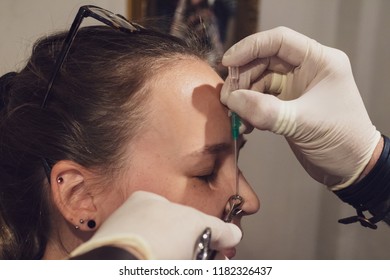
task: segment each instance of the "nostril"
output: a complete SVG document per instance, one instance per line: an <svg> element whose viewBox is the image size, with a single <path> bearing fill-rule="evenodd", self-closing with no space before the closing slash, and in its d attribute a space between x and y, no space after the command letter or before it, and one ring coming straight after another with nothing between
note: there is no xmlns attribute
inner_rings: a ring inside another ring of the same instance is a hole
<svg viewBox="0 0 390 280"><path fill-rule="evenodd" d="M224 214L223 221L227 222L231 222L234 216L235 216L241 213L242 211L241 206L243 205L244 201L244 200L241 196L236 194L237 195L232 195L229 199L225 208L225 212Z"/></svg>

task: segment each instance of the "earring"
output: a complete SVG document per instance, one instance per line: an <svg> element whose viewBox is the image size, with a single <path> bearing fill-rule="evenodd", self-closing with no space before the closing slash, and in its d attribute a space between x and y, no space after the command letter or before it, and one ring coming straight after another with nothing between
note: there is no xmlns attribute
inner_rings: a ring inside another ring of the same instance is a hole
<svg viewBox="0 0 390 280"><path fill-rule="evenodd" d="M61 176L57 178L57 183L61 184L62 182L63 184L64 179L63 181L63 176L62 178Z"/></svg>
<svg viewBox="0 0 390 280"><path fill-rule="evenodd" d="M95 228L96 224L97 223L93 220L89 220L87 224L87 226L91 229Z"/></svg>
<svg viewBox="0 0 390 280"><path fill-rule="evenodd" d="M96 222L93 220L89 220L87 224L87 226L91 229L95 228L96 226ZM80 224L84 224L85 221L82 219L80 219L79 222ZM80 229L80 226L78 225L73 226L76 228L74 229L78 229L76 230Z"/></svg>

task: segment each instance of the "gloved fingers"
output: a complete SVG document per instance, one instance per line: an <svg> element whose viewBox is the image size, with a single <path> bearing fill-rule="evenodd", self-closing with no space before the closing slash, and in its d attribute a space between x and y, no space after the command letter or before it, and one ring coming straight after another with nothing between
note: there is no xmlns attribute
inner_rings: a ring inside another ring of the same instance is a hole
<svg viewBox="0 0 390 280"><path fill-rule="evenodd" d="M280 97L279 96L282 92L286 91L287 81L287 75L273 72L266 71L258 80L254 81L248 89L255 91L269 94Z"/></svg>
<svg viewBox="0 0 390 280"><path fill-rule="evenodd" d="M240 89L250 89L253 82L259 79L266 70L268 66L269 60L267 59L258 59L251 62L244 66L239 67L239 71L238 88ZM236 88L231 89L231 78L232 77L228 76L225 81L222 88L221 92L223 93L221 96L222 103L224 99L224 94L232 91L238 89Z"/></svg>
<svg viewBox="0 0 390 280"><path fill-rule="evenodd" d="M240 123L239 132L240 136L242 134L248 134L252 132L254 128L248 121L241 119L240 118ZM228 117L230 118L232 116L232 112L230 109L228 112Z"/></svg>
<svg viewBox="0 0 390 280"><path fill-rule="evenodd" d="M239 134L248 134L252 132L254 128L248 121L241 119L241 123L239 129Z"/></svg>
<svg viewBox="0 0 390 280"><path fill-rule="evenodd" d="M259 92L271 94L277 96L286 91L287 81L287 75L269 71L267 70L255 79L250 78L250 84L248 85L238 87L241 89L246 89ZM232 91L230 88L230 81L229 76L221 89L221 94L220 99L222 103L226 105L229 97ZM250 75L249 72L244 72L241 77L248 76ZM244 84L240 79L240 83Z"/></svg>
<svg viewBox="0 0 390 280"><path fill-rule="evenodd" d="M228 108L235 112L240 116L242 120L249 122L249 124L259 129L264 130L271 130L274 126L278 118L279 113L281 106L281 101L276 97L271 95L260 93L255 91L247 90L237 90L230 93L226 99L226 104Z"/></svg>
<svg viewBox="0 0 390 280"><path fill-rule="evenodd" d="M249 89L253 82L259 79L267 69L269 66L269 59L255 59L247 64L239 67L239 79L238 88L241 89ZM230 84L230 77L228 77L227 80L228 84Z"/></svg>
<svg viewBox="0 0 390 280"><path fill-rule="evenodd" d="M252 83L257 80L267 72L273 72L282 74L286 74L292 71L295 67L287 63L278 57L274 56L274 57L255 59L246 64L239 67L239 89L248 89L248 85Z"/></svg>
<svg viewBox="0 0 390 280"><path fill-rule="evenodd" d="M293 67L289 64L288 64L276 57L264 59L256 59L252 61L245 65L239 67L239 80L238 89L250 89L251 85L252 85L257 81L261 80L267 73L273 73L279 75L286 74L292 71ZM228 77L226 81L230 85L230 77Z"/></svg>
<svg viewBox="0 0 390 280"><path fill-rule="evenodd" d="M170 212L170 219L178 221L185 219L191 221L190 224L197 228L210 227L214 233L211 238L223 246L234 246L239 242L242 236L241 230L235 225L223 222L221 219L204 213L196 209L191 207L170 202L164 197L156 194L143 191L138 191L133 193L128 201L125 202L136 208L138 204L149 205L154 205L154 207L158 205L158 210L162 211L166 210ZM151 210L152 215L156 214L152 211ZM128 213L124 214L128 216Z"/></svg>
<svg viewBox="0 0 390 280"><path fill-rule="evenodd" d="M228 66L242 66L257 58L264 58L276 56L294 67L301 65L305 58L310 40L309 38L297 32L285 27L277 27L277 28L258 33L248 36L231 47L224 55L222 61L223 65Z"/></svg>
<svg viewBox="0 0 390 280"><path fill-rule="evenodd" d="M239 89L243 89L254 90L261 92L266 92L266 88L270 87L272 80L272 75L268 72L264 72L265 70L260 64L259 67L255 67L250 71L242 71L241 72L242 68L240 68ZM238 89L232 89L231 84L230 77L227 78L222 87L220 95L220 101L226 105L228 99L231 92Z"/></svg>
<svg viewBox="0 0 390 280"><path fill-rule="evenodd" d="M242 238L242 233L238 226L231 223L226 223L221 220L216 224L211 224L210 229L211 227L211 248L215 250L220 250L234 247L238 245Z"/></svg>
<svg viewBox="0 0 390 280"><path fill-rule="evenodd" d="M267 69L268 71L275 72L283 74L287 74L287 73L292 71L296 66L292 65L288 63L284 60L276 56L274 56L269 58L269 63Z"/></svg>
<svg viewBox="0 0 390 280"><path fill-rule="evenodd" d="M239 67L239 78L238 89L251 89L251 87L255 82L264 80L262 78L268 73L274 73L279 75L283 74L287 74L288 72L292 71L293 67L276 57L264 59L256 59L252 61L245 65ZM230 76L228 76L225 82L223 87L224 91L230 90Z"/></svg>
<svg viewBox="0 0 390 280"><path fill-rule="evenodd" d="M246 89L263 93L271 94L276 96L280 95L284 91L286 91L287 81L287 75L268 71L266 71L260 76L255 80L251 81L251 84L245 87L240 87L240 89ZM230 95L232 91L230 88L230 82L229 77L222 87L220 99L222 103L226 105Z"/></svg>

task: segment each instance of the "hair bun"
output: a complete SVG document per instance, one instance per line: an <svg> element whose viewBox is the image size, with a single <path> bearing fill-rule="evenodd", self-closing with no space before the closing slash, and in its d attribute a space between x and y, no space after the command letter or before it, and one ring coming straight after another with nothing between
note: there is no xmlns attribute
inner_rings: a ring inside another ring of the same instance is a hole
<svg viewBox="0 0 390 280"><path fill-rule="evenodd" d="M8 94L12 84L14 77L18 74L15 72L9 72L0 77L0 111L2 111L5 107L8 101Z"/></svg>

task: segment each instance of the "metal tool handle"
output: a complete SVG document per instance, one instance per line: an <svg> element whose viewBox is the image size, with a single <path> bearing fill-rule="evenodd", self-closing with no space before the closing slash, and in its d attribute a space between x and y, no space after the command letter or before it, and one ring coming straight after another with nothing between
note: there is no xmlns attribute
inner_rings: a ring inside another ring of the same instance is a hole
<svg viewBox="0 0 390 280"><path fill-rule="evenodd" d="M202 233L197 240L195 244L193 260L207 260L214 259L217 252L217 251L211 249L210 245L211 241L211 230L208 226Z"/></svg>

